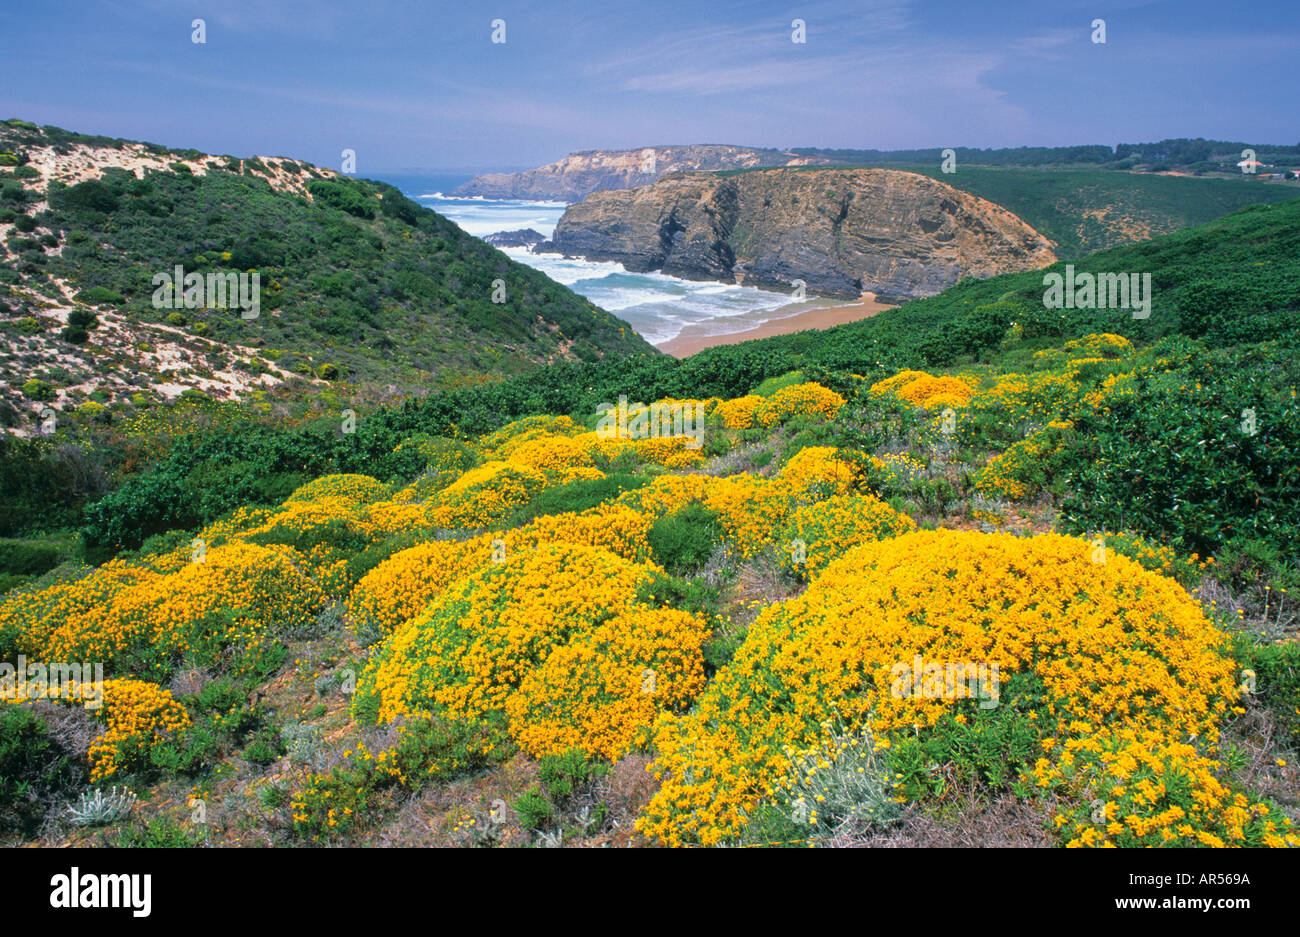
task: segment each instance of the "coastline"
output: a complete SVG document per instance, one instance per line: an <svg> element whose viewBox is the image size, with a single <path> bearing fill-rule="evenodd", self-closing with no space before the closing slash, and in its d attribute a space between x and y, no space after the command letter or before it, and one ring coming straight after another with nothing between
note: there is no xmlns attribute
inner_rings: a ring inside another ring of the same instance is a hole
<svg viewBox="0 0 1300 937"><path fill-rule="evenodd" d="M711 334L705 331L706 324L689 325L675 337L655 346L659 350L679 359L688 357L709 347L731 344L814 329L823 329L868 318L895 306L877 301L875 294L866 291L857 303L828 306L812 306L791 314L769 319L753 327L739 331L720 334Z"/></svg>

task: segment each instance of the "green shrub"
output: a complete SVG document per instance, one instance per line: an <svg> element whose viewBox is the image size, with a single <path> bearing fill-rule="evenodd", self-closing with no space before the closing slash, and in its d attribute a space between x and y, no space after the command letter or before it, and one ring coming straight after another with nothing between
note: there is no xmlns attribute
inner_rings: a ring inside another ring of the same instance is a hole
<svg viewBox="0 0 1300 937"><path fill-rule="evenodd" d="M12 324L14 330L22 334L26 334L31 335L38 334L44 330L39 321L33 317L27 316L15 320Z"/></svg>
<svg viewBox="0 0 1300 937"><path fill-rule="evenodd" d="M1233 655L1242 667L1241 684L1248 687L1253 682L1253 689L1246 695L1256 704L1263 706L1272 713L1279 736L1278 743L1281 748L1295 750L1300 744L1300 644L1293 641L1274 644L1255 644L1250 635L1242 634L1238 639Z"/></svg>
<svg viewBox="0 0 1300 937"><path fill-rule="evenodd" d="M0 571L21 576L34 576L43 574L61 563L61 554L58 548L49 545L9 541L0 542Z"/></svg>
<svg viewBox="0 0 1300 937"><path fill-rule="evenodd" d="M68 326L76 328L81 328L87 330L95 328L98 324L98 319L94 314L83 308L75 308L69 313L68 320Z"/></svg>
<svg viewBox="0 0 1300 937"><path fill-rule="evenodd" d="M44 721L25 706L0 703L0 831L16 829L29 833L40 823L54 798L70 787L74 779L74 770L66 757L48 737Z"/></svg>
<svg viewBox="0 0 1300 937"><path fill-rule="evenodd" d="M583 511L614 499L624 492L641 488L648 484L649 479L643 476L623 474L612 474L600 479L578 479L543 491L526 506L520 509L508 523L510 527L521 526L540 516Z"/></svg>
<svg viewBox="0 0 1300 937"><path fill-rule="evenodd" d="M131 824L119 830L111 845L121 848L167 849L171 848L184 849L195 848L205 845L206 839L203 826L199 824L186 825L164 817L151 819L148 824Z"/></svg>
<svg viewBox="0 0 1300 937"><path fill-rule="evenodd" d="M538 786L534 785L514 800L511 805L518 817L521 826L526 830L533 831L540 829L552 821L554 814L554 809L550 800L541 790Z"/></svg>
<svg viewBox="0 0 1300 937"><path fill-rule="evenodd" d="M656 561L671 572L688 572L700 567L709 557L723 534L717 513L698 503L691 503L655 521L646 537Z"/></svg>
<svg viewBox="0 0 1300 937"><path fill-rule="evenodd" d="M268 726L264 727L253 734L252 739L243 751L244 759L258 765L267 765L277 760L285 754L287 747L278 728Z"/></svg>
<svg viewBox="0 0 1300 937"><path fill-rule="evenodd" d="M543 756L538 762L538 776L553 802L561 804L569 799L575 791L593 780L604 776L608 771L608 766L599 762L590 762L582 749L575 748L562 753Z"/></svg>
<svg viewBox="0 0 1300 937"><path fill-rule="evenodd" d="M400 741L379 758L349 757L326 773L313 776L305 787L292 797L293 829L297 836L316 842L328 841L368 825L375 816L396 805L397 795L418 790L427 782L448 780L498 761L506 752L488 741L501 735L502 727L490 724L491 719L472 724L418 715L407 722Z"/></svg>
<svg viewBox="0 0 1300 937"><path fill-rule="evenodd" d="M91 305L122 305L126 300L122 294L105 287L97 286L81 291L74 296L74 300Z"/></svg>
<svg viewBox="0 0 1300 937"><path fill-rule="evenodd" d="M47 382L33 377L22 384L22 393L29 399L37 401L51 401L56 397L55 388Z"/></svg>
<svg viewBox="0 0 1300 937"><path fill-rule="evenodd" d="M1294 554L1300 545L1300 443L1300 400L1291 391L1300 379L1300 364L1292 350L1270 345L1208 351L1194 343L1180 342L1158 347L1155 353L1170 364L1140 368L1129 392L1113 396L1101 413L1085 413L1077 421L1065 463L1069 491L1061 510L1061 524L1069 532L1126 529L1207 557L1231 540L1264 540Z"/></svg>

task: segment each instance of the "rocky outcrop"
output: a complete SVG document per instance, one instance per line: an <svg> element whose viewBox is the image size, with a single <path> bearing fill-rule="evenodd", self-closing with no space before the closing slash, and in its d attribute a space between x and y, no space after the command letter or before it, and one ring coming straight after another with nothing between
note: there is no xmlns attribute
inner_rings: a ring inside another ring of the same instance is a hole
<svg viewBox="0 0 1300 937"><path fill-rule="evenodd" d="M687 279L716 280L785 289L801 279L811 292L855 298L867 290L894 301L936 294L966 276L984 277L1045 266L1055 261L1054 243L1002 207L920 174L880 169L809 170L773 169L722 176L706 173L674 173L644 188L596 193L565 211L547 247L565 255L619 262L636 273L655 270Z"/></svg>
<svg viewBox="0 0 1300 937"><path fill-rule="evenodd" d="M689 145L685 146L659 146L623 151L599 150L579 152L547 165L518 173L481 175L453 190L452 195L508 199L531 199L576 202L599 190L618 190L650 184L665 174L676 171L741 169L768 166L791 166L826 162L776 150L724 145Z"/></svg>
<svg viewBox="0 0 1300 937"><path fill-rule="evenodd" d="M530 247L546 240L543 234L530 228L511 231L503 231L487 235L482 239L487 243L497 247Z"/></svg>

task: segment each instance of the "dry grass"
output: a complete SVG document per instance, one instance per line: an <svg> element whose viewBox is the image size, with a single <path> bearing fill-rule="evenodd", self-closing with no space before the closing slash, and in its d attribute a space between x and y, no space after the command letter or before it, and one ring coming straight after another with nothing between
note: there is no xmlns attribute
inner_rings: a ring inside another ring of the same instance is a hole
<svg viewBox="0 0 1300 937"><path fill-rule="evenodd" d="M959 804L954 804L943 818L937 818L912 806L907 807L899 819L887 825L867 830L848 828L838 831L825 845L834 848L1044 848L1056 845L1047 831L1047 823L1052 813L1051 803L1022 800L1007 792L988 800L972 788Z"/></svg>

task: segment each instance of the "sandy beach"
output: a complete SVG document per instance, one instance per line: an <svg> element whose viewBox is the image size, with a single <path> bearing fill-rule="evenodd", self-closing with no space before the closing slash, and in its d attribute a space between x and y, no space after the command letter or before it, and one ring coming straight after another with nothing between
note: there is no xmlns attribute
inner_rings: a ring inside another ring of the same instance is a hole
<svg viewBox="0 0 1300 937"><path fill-rule="evenodd" d="M703 326L688 326L676 337L655 347L677 358L685 358L711 346L731 344L812 329L822 329L871 317L894 306L878 302L874 293L863 293L859 303L829 306L810 306L794 313L769 320L752 328L725 334L708 334Z"/></svg>

